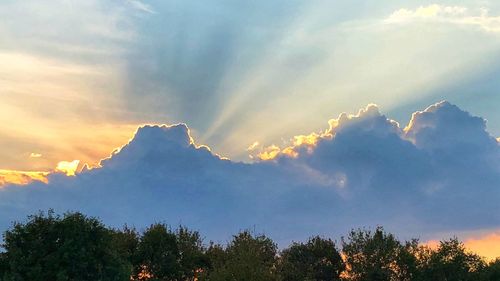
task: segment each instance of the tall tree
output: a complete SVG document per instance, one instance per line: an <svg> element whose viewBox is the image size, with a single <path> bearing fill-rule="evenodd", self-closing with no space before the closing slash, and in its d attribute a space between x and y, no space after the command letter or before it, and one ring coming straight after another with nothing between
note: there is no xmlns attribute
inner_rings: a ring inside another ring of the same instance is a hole
<svg viewBox="0 0 500 281"><path fill-rule="evenodd" d="M140 239L136 254L136 266L134 272L134 277L138 280L149 280L153 281L168 280L176 280L179 270L178 258L180 258L176 235L164 224L156 223L147 228Z"/></svg>
<svg viewBox="0 0 500 281"><path fill-rule="evenodd" d="M483 279L486 281L496 281L500 280L500 258L498 258L495 260L490 262L486 268L484 270L483 275Z"/></svg>
<svg viewBox="0 0 500 281"><path fill-rule="evenodd" d="M278 276L275 267L277 252L277 245L270 239L264 235L254 236L248 231L243 231L234 237L225 250L223 255L219 252L220 248L216 247L209 249L209 256L217 259L212 263L213 267L210 273L204 276L206 280L217 281L269 281L278 280Z"/></svg>
<svg viewBox="0 0 500 281"><path fill-rule="evenodd" d="M416 270L416 261L411 249L417 246L417 241L409 242L403 245L391 234L384 231L382 227L377 227L374 232L367 230L352 230L349 234L347 238L342 237L342 251L345 256L347 267L347 279L355 281L401 281L412 280Z"/></svg>
<svg viewBox="0 0 500 281"><path fill-rule="evenodd" d="M122 258L128 262L130 272L132 273L138 262L136 257L139 241L139 234L134 228L130 228L126 225L121 229L112 229L112 235L113 239L112 240L113 247Z"/></svg>
<svg viewBox="0 0 500 281"><path fill-rule="evenodd" d="M130 266L115 250L112 244L112 233L97 219L87 217L79 213L67 213L62 217L54 215L50 210L47 215L41 213L29 217L27 223L16 223L12 229L5 232L4 237L4 246L8 263L8 270L6 280L28 280L32 281L61 280L128 280L130 276Z"/></svg>
<svg viewBox="0 0 500 281"><path fill-rule="evenodd" d="M447 241L441 241L437 250L431 252L426 259L421 260L422 275L421 280L435 280L458 281L480 280L486 265L482 258L475 254L467 252L464 245L458 239L454 238Z"/></svg>
<svg viewBox="0 0 500 281"><path fill-rule="evenodd" d="M328 281L341 280L341 275L345 268L342 258L336 247L335 243L330 239L324 239L317 236L309 239L307 243L294 243L288 248L282 251L279 268L281 276L284 281Z"/></svg>
<svg viewBox="0 0 500 281"><path fill-rule="evenodd" d="M0 281L4 281L6 278L6 277L8 270L8 262L6 253L2 253L4 252L0 253Z"/></svg>
<svg viewBox="0 0 500 281"><path fill-rule="evenodd" d="M208 264L208 260L205 253L205 249L201 238L199 232L195 231L191 231L185 227L181 226L176 230L176 236L179 253L179 263L178 280L194 280L200 272L207 268Z"/></svg>
<svg viewBox="0 0 500 281"><path fill-rule="evenodd" d="M224 269L227 259L227 253L222 245L211 242L206 250L205 254L207 261L207 267L202 270L199 275L199 280L214 280L218 277L215 276ZM222 280L220 277L218 280Z"/></svg>

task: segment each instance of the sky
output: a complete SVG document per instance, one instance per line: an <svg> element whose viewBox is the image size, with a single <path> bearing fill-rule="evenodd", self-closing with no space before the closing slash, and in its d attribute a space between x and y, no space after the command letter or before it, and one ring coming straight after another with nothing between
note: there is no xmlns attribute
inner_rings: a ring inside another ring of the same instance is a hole
<svg viewBox="0 0 500 281"><path fill-rule="evenodd" d="M21 1L7 0L0 2L0 186L1 227L40 208L81 209L119 225L128 217L139 226L165 214L176 222L188 222L206 231L213 239L221 239L224 233L255 225L284 241L306 237L314 232L337 235L350 227L383 224L405 237L413 233L431 241L456 232L475 245L484 245L482 238L499 239L500 221L497 203L500 198L500 157L497 138L500 134L500 79L500 4L496 1L305 1L291 0L261 1L163 1L115 0L107 1L31 0ZM220 232L199 219L207 213L225 223ZM136 196L144 197L141 211L129 206ZM128 188L120 199L111 195L120 188ZM154 203L162 205L148 214L145 210ZM104 207L96 203L93 196L101 196ZM388 197L395 203L382 207ZM301 221L297 227L291 218Z"/></svg>

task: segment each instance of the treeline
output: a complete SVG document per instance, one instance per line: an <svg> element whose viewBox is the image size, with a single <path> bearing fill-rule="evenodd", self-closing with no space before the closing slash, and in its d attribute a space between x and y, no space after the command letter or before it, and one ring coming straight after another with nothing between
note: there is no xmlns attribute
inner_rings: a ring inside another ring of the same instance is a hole
<svg viewBox="0 0 500 281"><path fill-rule="evenodd" d="M372 231L361 229L352 231L338 243L330 239L316 236L305 242L297 242L280 251L272 240L264 235L256 235L248 231L238 232L226 246L214 243L204 244L199 233L183 227L172 229L163 223L156 223L141 232L131 228L114 229L106 227L100 220L77 213L70 213L60 216L51 211L30 216L25 223L15 223L3 236L3 250L0 254L0 280L4 281L129 280L171 280L250 281L310 281L321 280L384 281L429 280L437 281L500 280L500 259L488 263L478 255L466 251L463 244L456 239L444 240L435 250L423 246L416 240L401 242L380 227Z"/></svg>

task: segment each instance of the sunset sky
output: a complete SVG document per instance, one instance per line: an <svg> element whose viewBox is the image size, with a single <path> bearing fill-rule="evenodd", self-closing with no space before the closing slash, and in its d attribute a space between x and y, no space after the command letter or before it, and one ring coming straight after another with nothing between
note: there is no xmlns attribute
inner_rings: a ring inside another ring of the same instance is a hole
<svg viewBox="0 0 500 281"><path fill-rule="evenodd" d="M368 0L329 1L303 0L250 1L130 0L24 0L0 1L0 229L40 208L81 209L117 225L131 220L138 225L151 221L146 215L164 214L175 223L186 222L207 230L210 236L221 240L224 236L201 222L203 212L226 218L224 233L254 225L286 242L318 232L335 235L351 227L384 225L404 237L413 233L431 242L456 233L472 247L486 256L500 256L500 239L500 95L500 1L390 1ZM186 202L198 196L201 210L161 208L151 212L123 207L137 197L144 197L144 206ZM272 225L290 221L289 215L297 219L298 226L277 227ZM117 199L111 197L120 187L127 188ZM379 207L387 199L400 202ZM93 196L102 197L100 206ZM254 215L243 215L251 209Z"/></svg>

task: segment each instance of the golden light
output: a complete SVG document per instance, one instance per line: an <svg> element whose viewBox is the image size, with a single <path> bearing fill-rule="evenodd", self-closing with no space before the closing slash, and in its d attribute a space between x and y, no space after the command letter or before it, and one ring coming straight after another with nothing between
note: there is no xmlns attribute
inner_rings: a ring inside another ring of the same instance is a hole
<svg viewBox="0 0 500 281"><path fill-rule="evenodd" d="M493 233L487 234L483 236L475 238L471 238L464 241L465 246L470 250L490 260L494 260L495 258L500 257L500 231L498 231Z"/></svg>
<svg viewBox="0 0 500 281"><path fill-rule="evenodd" d="M280 152L281 151L279 147L275 145L268 146L270 147L265 148L265 150L258 154L258 158L261 160L271 160L275 158Z"/></svg>
<svg viewBox="0 0 500 281"><path fill-rule="evenodd" d="M45 183L49 182L48 181L47 177L49 173L47 172L28 172L24 171L4 170L0 170L0 187L4 186L8 184L25 185L30 183L34 181L40 181Z"/></svg>
<svg viewBox="0 0 500 281"><path fill-rule="evenodd" d="M55 171L58 172L62 172L66 174L68 176L73 176L75 175L80 162L79 160L75 160L70 162L68 161L62 161L58 163L56 168Z"/></svg>
<svg viewBox="0 0 500 281"><path fill-rule="evenodd" d="M308 135L302 135L294 136L294 140L293 143L295 146L299 146L304 144L307 145L315 145L320 137L321 136L315 133L312 133Z"/></svg>

